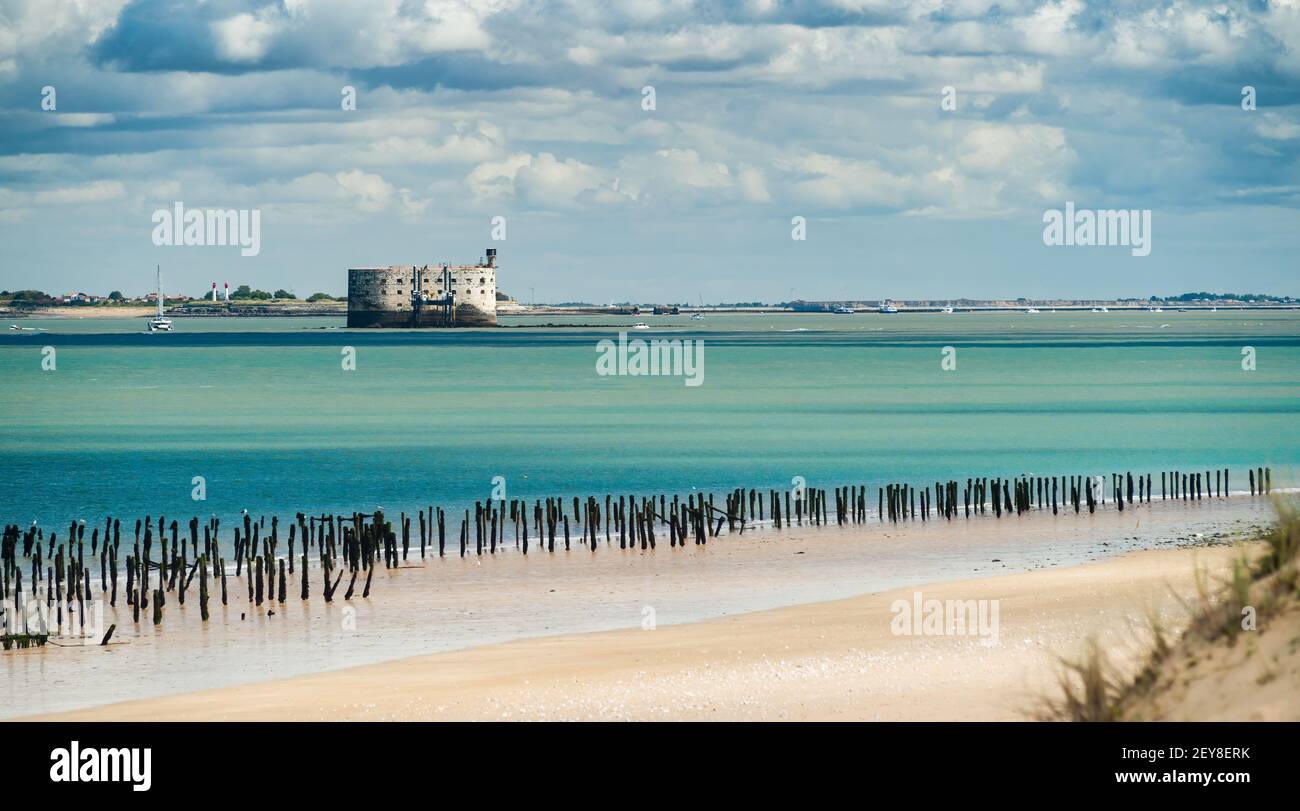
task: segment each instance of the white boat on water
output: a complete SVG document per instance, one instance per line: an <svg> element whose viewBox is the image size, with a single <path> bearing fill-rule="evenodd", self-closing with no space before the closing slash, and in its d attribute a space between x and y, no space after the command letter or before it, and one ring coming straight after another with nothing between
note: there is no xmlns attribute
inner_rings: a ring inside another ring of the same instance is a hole
<svg viewBox="0 0 1300 811"><path fill-rule="evenodd" d="M896 306L891 301L887 300L878 308L878 312L885 314L894 314L899 312Z"/></svg>
<svg viewBox="0 0 1300 811"><path fill-rule="evenodd" d="M954 308L950 306L945 306L947 307L942 308L941 312L945 314L950 314L954 313Z"/></svg>
<svg viewBox="0 0 1300 811"><path fill-rule="evenodd" d="M853 308L845 306L839 306L834 308L833 312L837 314L855 314Z"/></svg>
<svg viewBox="0 0 1300 811"><path fill-rule="evenodd" d="M643 330L647 330L651 327L645 322L638 322L632 325L632 329Z"/></svg>
<svg viewBox="0 0 1300 811"><path fill-rule="evenodd" d="M164 316L164 298L162 290L161 275L160 266L156 266L157 270L157 315L148 322L147 329L148 333L154 333L166 331L170 332L174 330L174 326L172 321Z"/></svg>
<svg viewBox="0 0 1300 811"><path fill-rule="evenodd" d="M704 314L700 313L696 313L691 316L691 320L701 320L704 318Z"/></svg>
<svg viewBox="0 0 1300 811"><path fill-rule="evenodd" d="M1037 309L1032 307L1028 307L1025 312L1028 314L1038 314L1040 311Z"/></svg>

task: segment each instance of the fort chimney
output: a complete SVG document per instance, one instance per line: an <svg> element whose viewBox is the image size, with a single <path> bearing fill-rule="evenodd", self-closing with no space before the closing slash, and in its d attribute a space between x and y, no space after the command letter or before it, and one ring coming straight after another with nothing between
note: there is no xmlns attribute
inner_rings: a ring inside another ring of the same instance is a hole
<svg viewBox="0 0 1300 811"><path fill-rule="evenodd" d="M494 248L488 248L486 251L486 263L488 267L495 267L497 250Z"/></svg>

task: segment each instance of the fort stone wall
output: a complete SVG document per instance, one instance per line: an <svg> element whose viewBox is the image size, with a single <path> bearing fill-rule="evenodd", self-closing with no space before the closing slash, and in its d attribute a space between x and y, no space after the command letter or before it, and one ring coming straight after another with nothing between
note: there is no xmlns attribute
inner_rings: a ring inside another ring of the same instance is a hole
<svg viewBox="0 0 1300 811"><path fill-rule="evenodd" d="M495 250L489 250L487 260L477 265L413 265L348 269L348 327L476 327L496 325L496 279Z"/></svg>

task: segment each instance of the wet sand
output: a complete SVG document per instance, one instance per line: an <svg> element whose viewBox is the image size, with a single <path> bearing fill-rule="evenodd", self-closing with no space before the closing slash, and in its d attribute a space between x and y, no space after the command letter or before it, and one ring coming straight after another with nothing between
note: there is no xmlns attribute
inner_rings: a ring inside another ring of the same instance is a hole
<svg viewBox="0 0 1300 811"><path fill-rule="evenodd" d="M188 717L328 718L665 717L1011 717L1011 677L1032 674L1027 665L1088 631L1134 615L1134 600L1190 573L1195 553L1220 563L1230 553L1221 547L1114 558L1134 550L1171 549L1245 536L1270 519L1271 507L1261 498L1194 503L1168 502L1092 515L1033 513L1020 518L977 518L924 524L750 532L713 539L706 547L626 551L613 548L521 555L511 549L495 556L418 560L418 548L403 569L377 572L371 598L323 603L318 570L312 569L312 601L302 603L293 577L287 604L250 607L242 579L230 578L230 606L213 605L211 622L200 623L195 592L184 608L169 601L163 626L133 625L122 601L103 621L117 624L116 645L43 648L0 655L6 686L0 716L11 718L100 706L84 716L182 719ZM927 598L1002 599L1001 646L987 649L973 639L893 637L887 621L891 591L907 594L920 583ZM958 713L961 691L983 689L985 696ZM789 684L797 697L763 696L762 687ZM959 691L936 711L924 707L945 689ZM1077 565L1107 559L1099 568Z"/></svg>
<svg viewBox="0 0 1300 811"><path fill-rule="evenodd" d="M1059 655L1074 653L1089 634L1098 634L1112 649L1138 651L1147 613L1154 610L1167 628L1177 628L1186 616L1177 599L1193 599L1197 567L1221 577L1241 548L1219 547L1135 552L1100 563L923 587L923 599L999 601L999 643L986 647L977 636L894 635L892 601L913 602L913 588L837 601L761 612L677 626L539 638L255 685L125 703L50 717L54 720L130 721L135 720L833 720L1014 720L1032 717L1039 700L1050 693Z"/></svg>

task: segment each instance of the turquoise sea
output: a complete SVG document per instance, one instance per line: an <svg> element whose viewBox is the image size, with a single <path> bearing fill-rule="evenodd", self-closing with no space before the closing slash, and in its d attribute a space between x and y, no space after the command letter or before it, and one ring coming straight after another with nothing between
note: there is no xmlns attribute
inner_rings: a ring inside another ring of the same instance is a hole
<svg viewBox="0 0 1300 811"><path fill-rule="evenodd" d="M456 507L490 495L494 477L504 477L508 498L787 487L796 475L817 487L989 476L1099 473L1234 468L1233 489L1244 489L1246 466L1272 465L1275 485L1295 482L1300 453L1300 311L1044 313L798 315L711 314L707 318L583 316L504 317L499 329L435 332L344 330L341 318L177 319L174 334L144 335L143 320L25 320L8 322L44 332L0 334L0 448L0 523L59 525L78 518L277 513ZM682 377L598 376L596 344L639 320L651 325L630 338L690 338L704 341L704 384L691 388ZM355 349L356 370L343 370L343 347ZM197 475L206 481L206 500L191 499ZM943 370L944 346L955 349L956 369ZM1242 369L1243 347L1254 349L1255 370ZM53 347L55 369L44 370L45 347Z"/></svg>

